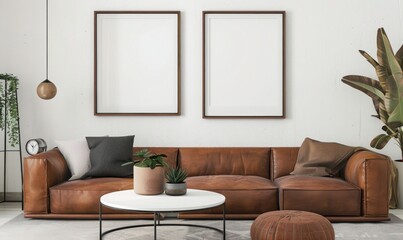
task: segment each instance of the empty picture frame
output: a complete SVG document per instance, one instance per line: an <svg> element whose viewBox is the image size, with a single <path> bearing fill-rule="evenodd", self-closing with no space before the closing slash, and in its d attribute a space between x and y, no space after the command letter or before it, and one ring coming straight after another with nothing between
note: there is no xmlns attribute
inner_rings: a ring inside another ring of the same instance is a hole
<svg viewBox="0 0 403 240"><path fill-rule="evenodd" d="M285 118L285 11L204 11L203 16L203 118Z"/></svg>
<svg viewBox="0 0 403 240"><path fill-rule="evenodd" d="M94 11L94 62L94 114L104 116L113 115L180 115L180 11Z"/></svg>

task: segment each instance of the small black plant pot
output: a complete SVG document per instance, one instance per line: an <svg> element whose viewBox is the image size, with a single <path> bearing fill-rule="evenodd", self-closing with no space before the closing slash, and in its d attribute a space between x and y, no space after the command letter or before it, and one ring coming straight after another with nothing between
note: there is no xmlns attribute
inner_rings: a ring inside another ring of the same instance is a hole
<svg viewBox="0 0 403 240"><path fill-rule="evenodd" d="M186 182L182 182L184 183L165 183L165 194L167 195L176 196L185 195L187 191L187 187Z"/></svg>

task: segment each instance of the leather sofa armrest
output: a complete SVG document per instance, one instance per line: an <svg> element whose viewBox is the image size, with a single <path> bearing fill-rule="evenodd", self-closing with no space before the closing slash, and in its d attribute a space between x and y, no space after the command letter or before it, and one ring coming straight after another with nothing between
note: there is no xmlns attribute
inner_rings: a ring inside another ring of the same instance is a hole
<svg viewBox="0 0 403 240"><path fill-rule="evenodd" d="M52 150L35 155L24 158L24 181L23 185L24 193L24 213L49 213L50 209L49 200L49 188L68 180L71 175L67 164L63 156L57 148L52 149Z"/></svg>
<svg viewBox="0 0 403 240"><path fill-rule="evenodd" d="M377 216L388 216L389 206L389 188L390 160L385 156L369 151L359 151L351 156L348 160L344 172L345 180L357 186L362 189L362 212L364 216L372 217Z"/></svg>

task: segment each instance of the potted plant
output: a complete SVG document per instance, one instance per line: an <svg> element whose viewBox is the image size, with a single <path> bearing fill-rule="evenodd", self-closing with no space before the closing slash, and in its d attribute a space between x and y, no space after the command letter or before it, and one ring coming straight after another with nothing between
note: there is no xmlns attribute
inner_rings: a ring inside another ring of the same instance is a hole
<svg viewBox="0 0 403 240"><path fill-rule="evenodd" d="M367 77L356 75L350 75L342 77L342 82L361 91L371 97L377 114L373 116L382 121L383 125L381 129L385 132L378 135L371 141L370 146L377 149L381 149L393 138L401 149L402 159L403 157L403 76L402 70L403 64L403 46L394 54L388 38L383 28L379 28L377 35L377 52L378 62L372 58L369 54L362 50L359 51L375 69L379 80L375 80Z"/></svg>
<svg viewBox="0 0 403 240"><path fill-rule="evenodd" d="M378 80L367 77L356 75L350 75L342 77L342 82L361 91L371 97L377 114L373 116L381 120L384 125L380 128L385 132L378 135L371 141L370 146L377 149L383 149L388 142L392 139L396 141L401 150L402 160L403 158L403 75L402 71L403 65L403 44L395 55L388 38L383 28L379 28L377 34L377 55L378 61L372 58L369 54L362 50L358 50L375 69ZM396 188L396 181L397 175L396 168L391 163L391 173L390 184L393 188L389 193L390 207L396 207L397 199L395 190ZM401 178L399 183L400 187L401 199L403 198L403 178ZM402 174L403 168L402 164L395 164Z"/></svg>
<svg viewBox="0 0 403 240"><path fill-rule="evenodd" d="M177 167L175 168L170 168L166 174L165 177L167 181L165 184L165 193L168 195L178 196L181 195L185 195L187 191L187 186L185 180L187 177L187 173L184 169Z"/></svg>
<svg viewBox="0 0 403 240"><path fill-rule="evenodd" d="M160 194L164 192L164 167L168 165L164 160L167 156L164 154L156 154L151 152L147 149L143 149L138 151L133 154L133 160L129 162L122 164L122 166L134 164L133 174L134 180L134 190L137 194L146 195L155 195Z"/></svg>
<svg viewBox="0 0 403 240"><path fill-rule="evenodd" d="M13 148L18 145L20 140L19 138L20 134L19 123L19 117L18 108L17 93L19 82L18 78L12 74L4 74L0 74L0 80L4 80L0 84L0 130L7 132L8 141Z"/></svg>

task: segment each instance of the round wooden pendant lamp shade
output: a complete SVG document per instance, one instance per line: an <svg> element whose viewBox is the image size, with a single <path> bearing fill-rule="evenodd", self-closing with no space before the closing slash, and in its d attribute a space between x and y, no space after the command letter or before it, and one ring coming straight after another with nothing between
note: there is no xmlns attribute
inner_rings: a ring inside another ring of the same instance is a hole
<svg viewBox="0 0 403 240"><path fill-rule="evenodd" d="M57 89L54 83L46 79L38 85L37 90L37 95L41 98L45 100L47 100L51 99L55 97L57 93Z"/></svg>
<svg viewBox="0 0 403 240"><path fill-rule="evenodd" d="M38 85L37 90L37 95L42 99L47 100L51 99L56 96L57 90L55 84L48 80L48 15L49 17L48 8L48 0L46 0L46 80L45 80Z"/></svg>

